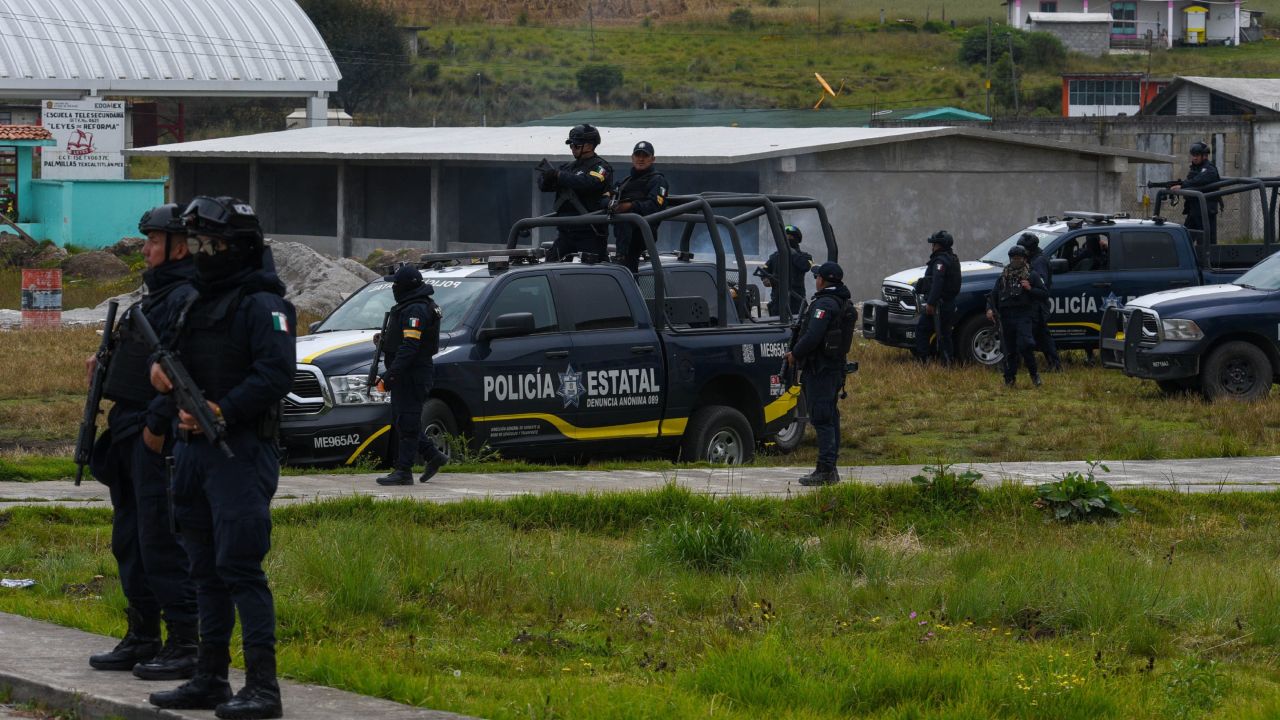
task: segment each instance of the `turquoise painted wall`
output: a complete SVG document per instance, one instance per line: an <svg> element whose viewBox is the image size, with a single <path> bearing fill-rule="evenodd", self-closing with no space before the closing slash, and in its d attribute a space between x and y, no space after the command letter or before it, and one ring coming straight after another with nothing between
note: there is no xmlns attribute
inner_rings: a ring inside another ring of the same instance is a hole
<svg viewBox="0 0 1280 720"><path fill-rule="evenodd" d="M42 235L36 239L48 239L59 245L73 244L85 248L103 248L114 244L122 238L138 236L137 223L146 210L164 203L164 191L166 179L144 180L35 180L31 181L32 215L23 214L42 227Z"/></svg>

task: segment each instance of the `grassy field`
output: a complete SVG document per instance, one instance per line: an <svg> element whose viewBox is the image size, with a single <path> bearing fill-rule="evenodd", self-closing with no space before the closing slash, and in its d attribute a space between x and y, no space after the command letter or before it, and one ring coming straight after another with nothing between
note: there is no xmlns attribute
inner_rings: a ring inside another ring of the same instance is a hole
<svg viewBox="0 0 1280 720"><path fill-rule="evenodd" d="M976 366L949 370L915 365L908 353L857 340L852 355L863 368L847 382L848 398L842 402L842 465L915 463L1098 459L1119 460L1280 455L1280 403L1273 398L1249 405L1230 403L1207 404L1194 397L1164 397L1154 384L1084 365L1078 352L1067 355L1077 361L1061 374L1046 374L1044 388L1005 389L998 374ZM95 350L99 337L93 327L69 330L10 332L0 347L0 376L16 379L0 386L0 480L57 479L72 472L68 459L81 415L85 385L83 360ZM759 455L756 464L808 465L816 460L813 432L792 455ZM502 460L456 466L451 470L484 472L553 469L561 466ZM664 469L677 467L666 458L620 460L599 457L589 467L605 472L622 466Z"/></svg>
<svg viewBox="0 0 1280 720"><path fill-rule="evenodd" d="M278 509L268 571L276 591L282 672L293 678L441 709L491 718L729 718L1024 719L1273 718L1280 714L1279 604L1280 494L1184 495L1153 491L1122 493L1141 513L1116 523L1063 526L1046 523L1026 489L1007 487L982 492L973 511L955 514L934 509L909 487L842 486L790 500L712 500L675 489L621 496L549 496L443 506L354 500ZM0 591L0 609L118 636L124 605L109 552L109 512L47 508L0 513L0 572L39 581L33 589Z"/></svg>

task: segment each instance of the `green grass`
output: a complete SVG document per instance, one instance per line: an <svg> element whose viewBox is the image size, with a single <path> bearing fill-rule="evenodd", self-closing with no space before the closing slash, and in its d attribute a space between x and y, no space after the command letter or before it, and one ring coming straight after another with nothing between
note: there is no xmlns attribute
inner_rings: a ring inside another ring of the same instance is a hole
<svg viewBox="0 0 1280 720"><path fill-rule="evenodd" d="M1269 718L1280 708L1275 642L1280 639L1280 591L1273 560L1280 548L1280 494L1184 495L1158 491L1121 492L1142 513L1119 523L1047 525L1027 488L982 490L972 513L945 513L911 487L840 486L790 500L705 498L677 489L620 495L544 497L439 505L354 499L278 509L268 570L277 596L282 671L293 678L482 717L712 718ZM109 550L109 511L22 507L0 515L0 573L39 580L33 589L0 593L0 609L100 632L121 633L123 603Z"/></svg>

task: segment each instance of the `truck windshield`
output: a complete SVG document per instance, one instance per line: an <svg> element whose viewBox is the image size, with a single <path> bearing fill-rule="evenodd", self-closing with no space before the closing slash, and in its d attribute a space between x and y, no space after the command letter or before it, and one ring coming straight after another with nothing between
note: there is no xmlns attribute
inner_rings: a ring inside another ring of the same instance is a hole
<svg viewBox="0 0 1280 720"><path fill-rule="evenodd" d="M1048 245L1061 234L1053 232L1030 228L1019 231L1000 243L979 259L980 261L1002 266L1007 263L1009 249L1015 245L1022 234L1027 233L1035 235L1039 240L1039 245L1042 250L1047 249Z"/></svg>
<svg viewBox="0 0 1280 720"><path fill-rule="evenodd" d="M1255 289L1271 291L1280 290L1280 255L1272 255L1249 270L1235 281L1234 284Z"/></svg>
<svg viewBox="0 0 1280 720"><path fill-rule="evenodd" d="M322 322L315 332L369 329L380 330L384 315L395 303L391 282L371 282L351 296ZM427 278L427 282L435 287L433 298L442 310L441 332L449 332L455 328L492 278Z"/></svg>

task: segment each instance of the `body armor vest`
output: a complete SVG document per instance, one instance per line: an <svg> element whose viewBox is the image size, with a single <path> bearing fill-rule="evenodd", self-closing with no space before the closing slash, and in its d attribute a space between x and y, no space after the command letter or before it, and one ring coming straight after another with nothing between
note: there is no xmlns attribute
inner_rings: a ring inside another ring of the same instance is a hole
<svg viewBox="0 0 1280 720"><path fill-rule="evenodd" d="M247 337L234 337L231 328L236 312L244 296L239 288L233 288L214 298L198 300L188 312L179 344L181 360L207 400L217 402L248 377L252 359Z"/></svg>
<svg viewBox="0 0 1280 720"><path fill-rule="evenodd" d="M430 297L412 299L402 306L393 307L387 325L386 337L383 343L383 352L387 358L394 358L403 339L403 332L401 313L414 304L426 305L426 327L423 328L418 357L415 361L415 365L422 364L420 358L425 357L428 363L439 350L439 315L436 304Z"/></svg>

